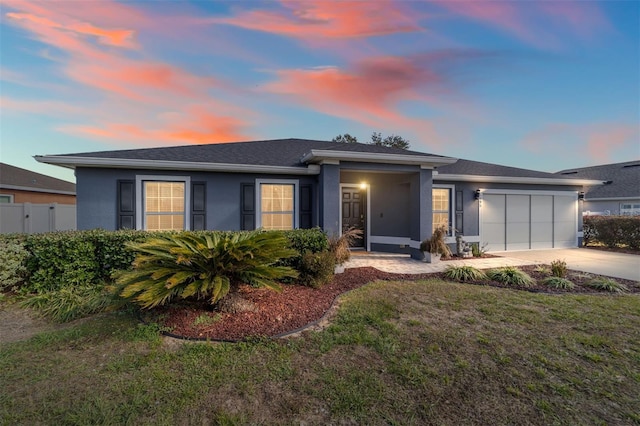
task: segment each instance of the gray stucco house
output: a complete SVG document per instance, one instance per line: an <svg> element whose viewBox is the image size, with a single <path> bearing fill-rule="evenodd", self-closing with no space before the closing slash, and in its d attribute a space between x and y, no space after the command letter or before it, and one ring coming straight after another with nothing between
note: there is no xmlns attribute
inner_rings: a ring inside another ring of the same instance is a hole
<svg viewBox="0 0 640 426"><path fill-rule="evenodd" d="M300 139L277 140L36 156L37 161L75 169L77 183L78 229L185 229L246 230L258 228L277 229L320 227L330 234L338 234L344 229L354 226L364 230L364 237L357 245L369 251L404 252L420 258L419 242L430 235L434 227L443 224L462 233L467 242L478 242L495 251L576 246L581 243L582 232L581 207L577 197L584 185L594 185L600 182L418 152L358 143L350 144Z"/></svg>
<svg viewBox="0 0 640 426"><path fill-rule="evenodd" d="M582 179L593 179L603 181L604 185L590 186L584 186L584 203L583 210L586 215L640 215L640 160L634 161L563 170L557 173L558 175Z"/></svg>

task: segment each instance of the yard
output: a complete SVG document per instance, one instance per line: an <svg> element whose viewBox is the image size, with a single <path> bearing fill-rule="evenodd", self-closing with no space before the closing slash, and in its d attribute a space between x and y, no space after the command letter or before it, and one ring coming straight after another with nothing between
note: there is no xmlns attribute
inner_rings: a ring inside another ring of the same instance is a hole
<svg viewBox="0 0 640 426"><path fill-rule="evenodd" d="M542 294L434 280L376 282L342 296L339 312L327 329L284 340L258 340L242 343L188 343L160 337L156 325L141 325L133 315L122 312L95 316L59 330L42 333L25 341L0 344L0 424L349 424L640 424L640 408L637 403L640 386L640 304L639 295Z"/></svg>

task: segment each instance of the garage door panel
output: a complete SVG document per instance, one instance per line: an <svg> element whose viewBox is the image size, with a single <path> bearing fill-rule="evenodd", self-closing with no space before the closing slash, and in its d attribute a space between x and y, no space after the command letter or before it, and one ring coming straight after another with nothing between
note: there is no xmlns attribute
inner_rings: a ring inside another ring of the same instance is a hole
<svg viewBox="0 0 640 426"><path fill-rule="evenodd" d="M505 250L505 219L506 197L502 194L486 194L483 203L483 214L482 245L486 245L486 250L500 251Z"/></svg>
<svg viewBox="0 0 640 426"><path fill-rule="evenodd" d="M493 251L501 251L505 250L505 228L504 224L486 224L485 222L483 229L483 235L484 235L482 243L486 250Z"/></svg>
<svg viewBox="0 0 640 426"><path fill-rule="evenodd" d="M553 248L553 195L531 195L531 249Z"/></svg>
<svg viewBox="0 0 640 426"><path fill-rule="evenodd" d="M529 249L530 235L530 196L526 195L506 195L506 250L524 250Z"/></svg>
<svg viewBox="0 0 640 426"><path fill-rule="evenodd" d="M575 204L577 200L573 197L559 196L554 196L554 217L555 221L554 228L554 247L558 248L563 247L572 247L576 245L577 216Z"/></svg>

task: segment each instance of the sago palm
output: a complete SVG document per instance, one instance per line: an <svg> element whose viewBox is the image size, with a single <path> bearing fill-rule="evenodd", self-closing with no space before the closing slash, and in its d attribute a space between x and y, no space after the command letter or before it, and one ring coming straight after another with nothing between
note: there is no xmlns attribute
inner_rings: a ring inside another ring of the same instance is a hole
<svg viewBox="0 0 640 426"><path fill-rule="evenodd" d="M184 233L154 238L142 243L129 243L128 247L137 253L132 270L116 272L116 292L123 298L147 308L165 304L175 298L208 298L210 303L214 304L229 293L232 286L241 283L280 290L277 280L285 278L296 278L297 272L291 268L273 265L280 259L295 256L297 251L288 248L288 241L281 233L255 231L251 232L219 233Z"/></svg>

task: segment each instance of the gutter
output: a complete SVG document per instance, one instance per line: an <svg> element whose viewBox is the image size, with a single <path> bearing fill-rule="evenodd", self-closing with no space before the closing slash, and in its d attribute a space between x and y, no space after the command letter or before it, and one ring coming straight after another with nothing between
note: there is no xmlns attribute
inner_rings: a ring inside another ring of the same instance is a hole
<svg viewBox="0 0 640 426"><path fill-rule="evenodd" d="M44 155L46 156L34 156L35 160L39 162L75 169L77 167L110 168L144 169L163 170L192 171L206 171L248 173L288 174L295 175L318 175L320 172L320 165L309 165L305 167L252 165L221 163L197 162L190 162L163 160L115 159L111 158L83 157L73 156Z"/></svg>
<svg viewBox="0 0 640 426"><path fill-rule="evenodd" d="M577 179L555 178L527 177L493 176L474 175L454 174L444 174L438 173L433 176L434 181L451 181L474 182L497 183L535 184L558 185L581 186L591 186L602 185L605 183L599 180Z"/></svg>

